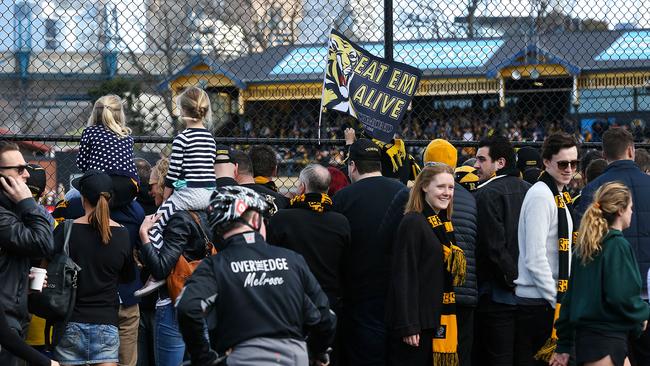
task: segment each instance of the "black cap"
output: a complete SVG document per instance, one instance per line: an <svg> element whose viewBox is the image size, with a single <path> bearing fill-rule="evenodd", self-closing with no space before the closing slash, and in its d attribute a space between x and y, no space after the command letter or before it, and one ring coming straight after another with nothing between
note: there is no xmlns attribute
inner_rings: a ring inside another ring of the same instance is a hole
<svg viewBox="0 0 650 366"><path fill-rule="evenodd" d="M232 159L231 156L233 151L229 146L221 144L217 144L219 145L216 145L216 154L217 158L215 161L216 164L227 163L232 163ZM225 157L223 156L227 156L227 158Z"/></svg>
<svg viewBox="0 0 650 366"><path fill-rule="evenodd" d="M40 198L44 191L46 186L46 173L45 169L41 166L37 164L28 164L27 169L29 176L26 183L31 192L33 197L36 199Z"/></svg>
<svg viewBox="0 0 650 366"><path fill-rule="evenodd" d="M517 152L517 168L523 173L527 169L531 168L535 168L542 169L542 159L540 154L536 149L532 147L527 146L520 148Z"/></svg>
<svg viewBox="0 0 650 366"><path fill-rule="evenodd" d="M76 178L71 182L72 186L78 190L84 198L86 198L91 204L95 205L99 199L101 193L106 192L113 196L113 181L110 176L103 172L96 170L88 170L80 177Z"/></svg>
<svg viewBox="0 0 650 366"><path fill-rule="evenodd" d="M543 171L540 169L536 167L532 167L525 170L522 174L522 176L523 180L531 184L535 184L538 180Z"/></svg>
<svg viewBox="0 0 650 366"><path fill-rule="evenodd" d="M349 160L354 161L381 161L381 151L379 147L373 142L369 139L361 138L356 141L350 146L349 151Z"/></svg>

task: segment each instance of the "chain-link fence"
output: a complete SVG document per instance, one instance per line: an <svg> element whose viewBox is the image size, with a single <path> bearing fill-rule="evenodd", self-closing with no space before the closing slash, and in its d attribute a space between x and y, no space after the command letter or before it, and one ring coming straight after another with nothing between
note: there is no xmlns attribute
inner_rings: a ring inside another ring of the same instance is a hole
<svg viewBox="0 0 650 366"><path fill-rule="evenodd" d="M392 54L394 59L422 69L423 77L398 132L415 155L430 139L440 137L454 141L466 156L472 155L472 142L492 133L503 133L515 142L534 142L557 130L566 130L586 142L597 142L610 125L628 128L640 143L650 139L650 6L647 2L620 0L543 0L521 1L497 0L385 0L281 0L0 0L0 135L19 141L28 160L40 162L49 173L48 189L52 202L68 185L71 176L78 173L75 163L76 148L94 102L101 95L118 94L125 100L129 125L136 140L136 154L153 162L168 151L170 139L182 128L173 98L188 85L198 85L209 92L213 113L212 131L218 140L244 149L253 144L265 143L275 147L281 162L279 177L294 177L307 161L336 162L343 145L343 131L347 126L359 127L354 119L330 110L322 115L321 142L316 141L329 30L335 28L376 55ZM281 178L288 191L294 180ZM383 23L393 21L392 29Z"/></svg>

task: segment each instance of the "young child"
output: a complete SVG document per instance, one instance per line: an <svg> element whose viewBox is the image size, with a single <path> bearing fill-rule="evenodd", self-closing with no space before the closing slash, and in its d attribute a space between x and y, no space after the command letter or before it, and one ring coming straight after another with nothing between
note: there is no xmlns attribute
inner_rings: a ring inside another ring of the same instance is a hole
<svg viewBox="0 0 650 366"><path fill-rule="evenodd" d="M163 245L162 235L167 222L174 213L183 210L201 210L206 208L209 202L210 195L216 186L216 177L214 171L214 166L216 158L216 143L211 133L206 129L204 122L211 120L211 110L209 98L205 91L196 87L190 87L179 96L177 102L181 112L181 119L186 123L186 129L177 135L173 140L168 172L165 181L164 202L156 213L161 216L149 233L151 244L158 249ZM135 292L135 296L145 296L164 284L166 279L155 279L151 276L142 288Z"/></svg>
<svg viewBox="0 0 650 366"><path fill-rule="evenodd" d="M139 178L135 167L134 158L133 139L130 135L131 131L126 125L126 119L123 107L123 100L115 95L106 95L96 101L86 127L83 132L76 163L79 169L84 173L89 170L98 170L106 173L112 178L114 187L114 195L110 206L127 204L136 197L139 187ZM67 201L81 196L76 189L71 189L64 195Z"/></svg>
<svg viewBox="0 0 650 366"><path fill-rule="evenodd" d="M83 131L76 163L82 173L92 169L102 171L110 175L117 175L126 176L139 181L135 166L134 159L133 139L130 135L131 131L126 125L126 118L124 113L122 99L115 95L106 95L96 101L86 127Z"/></svg>

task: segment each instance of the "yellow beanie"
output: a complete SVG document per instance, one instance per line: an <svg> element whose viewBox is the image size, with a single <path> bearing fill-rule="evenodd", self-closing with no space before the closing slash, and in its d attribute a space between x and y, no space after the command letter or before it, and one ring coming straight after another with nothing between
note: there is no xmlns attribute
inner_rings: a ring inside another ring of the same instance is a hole
<svg viewBox="0 0 650 366"><path fill-rule="evenodd" d="M435 162L444 163L448 165L453 168L456 168L458 156L457 150L452 144L447 141L443 139L433 139L427 147L424 153L423 161L426 165L427 162Z"/></svg>

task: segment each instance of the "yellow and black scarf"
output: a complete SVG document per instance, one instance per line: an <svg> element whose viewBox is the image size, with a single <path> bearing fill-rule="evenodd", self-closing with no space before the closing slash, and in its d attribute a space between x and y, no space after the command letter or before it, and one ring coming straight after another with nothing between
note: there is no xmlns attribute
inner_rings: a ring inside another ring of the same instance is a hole
<svg viewBox="0 0 650 366"><path fill-rule="evenodd" d="M276 192L279 192L278 188L274 182L268 178L261 176L255 176L254 179L255 183L258 184L262 185Z"/></svg>
<svg viewBox="0 0 650 366"><path fill-rule="evenodd" d="M573 215L572 199L566 188L561 192L559 192L556 181L548 173L544 172L538 180L546 184L553 194L558 212L558 248L559 258L558 279L555 311L554 316L554 323L551 335L542 348L535 354L535 359L549 362L552 355L555 350L558 338L556 334L555 325L560 313L561 303L565 294L568 289L568 284L570 264L570 257L571 243L569 235L572 235L573 243L576 241L578 234L577 230L569 234L569 229L567 213L565 208L568 208L570 214Z"/></svg>
<svg viewBox="0 0 650 366"><path fill-rule="evenodd" d="M449 366L458 366L459 362L457 353L458 337L454 286L462 285L465 281L466 269L466 261L464 253L461 248L457 246L451 221L447 218L447 210L442 210L438 214L426 204L423 212L434 233L443 245L445 269L445 277L443 287L443 302L441 316L440 327L435 330L433 339L434 365Z"/></svg>
<svg viewBox="0 0 650 366"><path fill-rule="evenodd" d="M290 202L290 208L304 208L309 209L313 211L321 213L330 210L332 206L332 200L327 194L323 193L306 193L294 197Z"/></svg>

